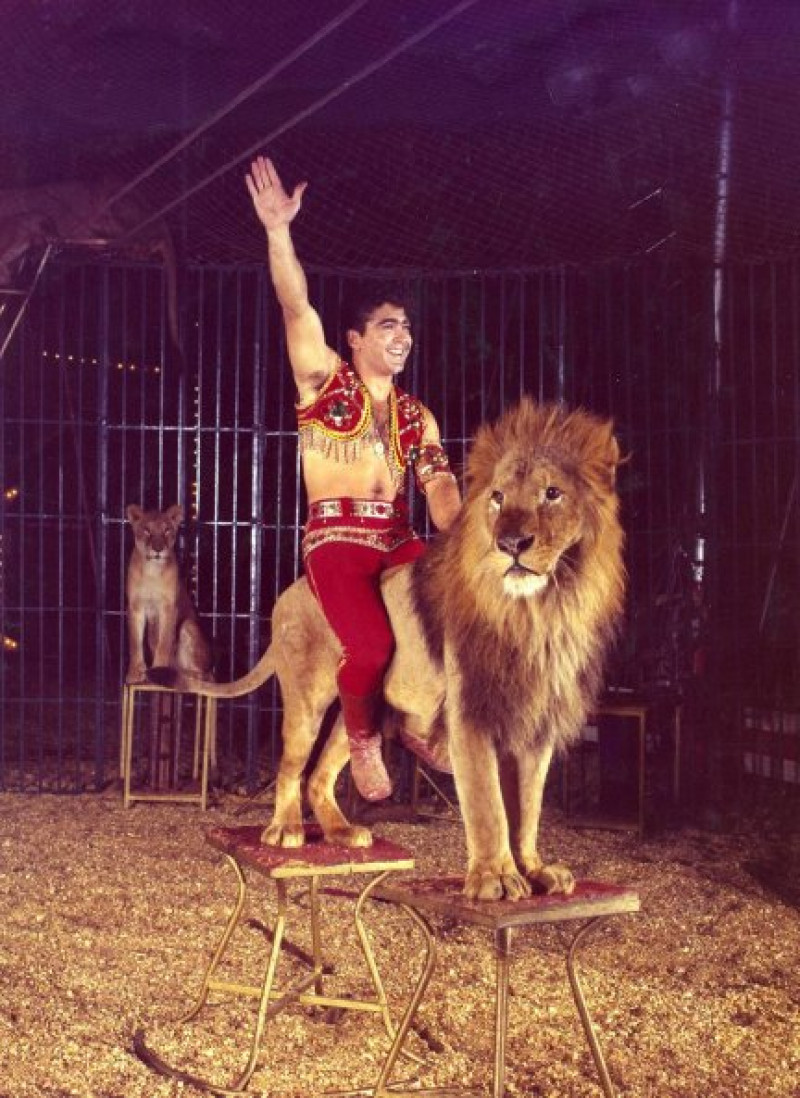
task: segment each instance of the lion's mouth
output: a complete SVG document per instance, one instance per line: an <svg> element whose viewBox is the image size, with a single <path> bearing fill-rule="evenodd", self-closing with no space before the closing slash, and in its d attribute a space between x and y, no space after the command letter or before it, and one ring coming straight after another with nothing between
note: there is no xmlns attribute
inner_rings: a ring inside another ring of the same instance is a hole
<svg viewBox="0 0 800 1098"><path fill-rule="evenodd" d="M503 584L506 594L516 598L529 598L540 593L547 587L549 578L547 574L538 573L518 562L514 562L504 574Z"/></svg>
<svg viewBox="0 0 800 1098"><path fill-rule="evenodd" d="M514 561L509 567L504 575L505 577L518 576L540 576L540 574L518 561Z"/></svg>

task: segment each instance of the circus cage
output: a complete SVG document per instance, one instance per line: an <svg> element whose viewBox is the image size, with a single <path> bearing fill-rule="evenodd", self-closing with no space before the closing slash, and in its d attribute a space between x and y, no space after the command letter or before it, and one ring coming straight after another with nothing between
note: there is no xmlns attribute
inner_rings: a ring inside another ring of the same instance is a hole
<svg viewBox="0 0 800 1098"><path fill-rule="evenodd" d="M416 345L408 387L437 410L445 446L459 472L475 428L524 392L613 415L624 455L620 486L630 586L625 627L607 676L608 717L593 717L569 763L555 768L548 785L546 842L584 871L637 882L645 901L645 930L612 934L597 946L591 983L618 1093L694 1094L702 1077L736 1098L758 1093L782 1096L794 1061L774 1055L792 1027L791 964L782 968L796 895L792 874L800 780L796 615L790 610L798 562L796 499L799 262L731 264L716 346L713 270L699 263L653 262L402 276L416 304ZM156 1041L179 1063L188 1055L171 1027L229 906L230 884L202 841L208 822L264 821L279 750L280 694L271 686L218 708L218 769L211 812L168 803L123 810L119 784L120 704L126 661L124 575L132 538L124 520L127 503L185 504L180 554L223 680L250 668L270 639L270 606L297 574L303 510L289 369L264 267L195 265L183 271L183 354L170 343L163 269L65 255L47 264L2 363L0 779L5 870L14 883L6 968L13 994L6 1071L17 1095L62 1094L64 1081L91 1081L91 1094L170 1095L172 1083L154 1076L131 1051L131 1035L143 1015L156 1019ZM545 1078L556 1095L578 1096L594 1085L592 1064L578 1052L554 959L565 945L554 928L529 972L515 976L513 1007L524 1015L509 1028L509 1095ZM446 928L440 945L450 982L431 991L415 1036L439 1082L471 1076L491 1058L482 978L473 986L474 965L491 965L488 947L473 927L454 934ZM381 1061L352 1031L306 1022L299 1013L260 1056L253 1092L306 1095ZM439 818L442 804L433 796L430 815L408 813L409 768L381 821L427 867L449 872L463 859L461 827ZM310 289L332 331L352 273L314 269ZM618 708L633 699L653 706L644 748L647 788L638 786L636 747ZM199 1068L227 1060L238 1041L235 1018L213 1014ZM39 1018L43 986L61 1036L48 1045ZM260 964L261 933L242 945L241 964ZM399 965L393 946L382 962L410 981L414 951ZM50 945L29 961L38 925L49 925ZM748 978L728 985L726 973L747 956ZM684 1014L688 995L725 988ZM669 733L674 712L681 712L680 752ZM409 930L387 914L389 941ZM750 1039L747 1072L741 1067L741 1041ZM425 531L425 510L414 500L417 526ZM330 925L347 940L338 912ZM94 1030L82 1038L86 1011ZM729 381L715 389L718 367Z"/></svg>
<svg viewBox="0 0 800 1098"><path fill-rule="evenodd" d="M626 625L607 674L608 718L593 717L571 759L550 775L548 840L579 867L640 883L648 915L644 932L612 936L599 945L593 987L606 1037L630 1046L608 1062L620 1093L696 1094L700 1051L716 1040L717 1061L702 1070L719 1083L739 1077L739 1034L759 1034L751 985L730 985L731 1011L710 1004L684 1020L685 988L724 983L734 954L764 940L759 911L769 904L771 944L750 968L764 996L780 996L770 1031L777 1042L789 1022L791 978L777 965L792 909L766 896L795 901L791 873L800 783L797 617L790 609L798 568L797 473L800 266L797 260L730 266L721 325L725 343L715 344L712 268L660 260L623 265L401 275L416 304L417 343L407 387L437 409L443 440L458 471L474 431L524 392L613 416L624 456L619 482L630 580ZM304 504L298 473L291 378L266 272L261 266L193 266L183 272L182 355L169 338L164 272L160 267L64 256L47 264L2 362L0 789L16 796L3 805L5 866L26 894L16 902L8 953L16 1005L9 1029L14 1094L37 1095L87 1072L80 1017L88 1009L95 1028L91 1094L171 1095L131 1053L131 1035L143 1013L170 1020L196 980L196 960L226 916L230 886L202 845L206 819L265 819L280 746L281 698L273 685L217 709L218 766L211 814L183 806L152 805L125 812L119 786L121 695L126 663L124 576L131 539L124 506L185 504L180 553L222 680L249 669L270 639L270 606L298 573ZM569 1048L571 1025L551 958L564 944L554 931L528 978L516 975L515 995L540 1034L534 1043L509 1029L511 1095L543 1076L560 1096L587 1094L594 1068ZM452 986L472 986L472 964L492 964L485 943L464 932L441 942L452 984L432 992L417 1035L442 1080L473 1073L477 1046L471 993L454 998ZM262 1052L255 1093L306 1094L364 1066L361 1040L332 1035L293 1016L277 1048ZM450 871L462 860L461 828L408 815L408 769L385 821L426 866ZM14 956L30 958L29 931L53 903L67 907L49 932L66 966L42 953L31 978L54 989L46 1016L58 1017L57 1054L41 1056L38 992L16 983ZM775 1056L758 1053L730 1095L783 1094L791 1056L774 1076ZM329 330L336 330L350 273L314 269L310 286ZM615 713L632 699L653 706L643 754L648 782L640 787L631 731ZM227 1053L236 1043L236 1022L215 1017L205 1042ZM735 854L755 823L758 836L778 836L740 865ZM681 713L680 751L668 733L674 712ZM259 964L259 942L246 942L244 963ZM168 1026L156 1038L180 1062ZM82 940L103 958L103 969L81 951ZM642 1008L647 981L662 989ZM33 874L26 851L33 840L39 849ZM710 380L718 367L729 381L716 390ZM425 531L425 510L414 500L417 526ZM627 827L640 796L639 828ZM676 929L688 942L673 954Z"/></svg>
<svg viewBox="0 0 800 1098"><path fill-rule="evenodd" d="M655 777L649 788L648 826L664 816L725 827L753 810L796 806L800 788L800 729L796 621L790 602L797 580L796 443L798 430L796 293L799 269L795 261L730 265L717 346L712 267L656 261L525 270L400 275L416 304L418 347L408 370L408 386L438 411L445 446L459 470L471 435L523 392L612 415L626 458L619 475L630 587L625 628L608 675L609 696L658 698L681 710L680 758L671 760L663 720L647 736ZM121 685L126 659L124 577L130 542L125 505L185 503L181 548L189 583L214 646L218 678L232 678L253 664L269 640L270 607L298 572L303 503L298 475L292 392L279 323L262 267L195 266L183 272L185 347L179 354L168 336L163 271L147 265L64 259L49 263L4 357L0 527L2 635L0 786L9 791L70 793L102 789L117 777ZM221 785L251 790L269 781L278 748L280 697L270 687L219 712ZM332 332L352 273L315 269L311 289ZM635 767L612 757L619 798L635 795ZM680 804L657 804L675 766L679 767ZM614 734L612 718L608 750L625 753L625 734ZM412 499L421 529L425 511ZM716 371L729 380L715 388Z"/></svg>

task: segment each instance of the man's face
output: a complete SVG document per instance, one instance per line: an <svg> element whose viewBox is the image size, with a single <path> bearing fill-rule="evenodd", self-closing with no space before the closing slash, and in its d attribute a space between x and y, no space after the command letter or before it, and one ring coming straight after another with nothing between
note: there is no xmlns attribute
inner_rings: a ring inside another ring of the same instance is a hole
<svg viewBox="0 0 800 1098"><path fill-rule="evenodd" d="M410 323L403 308L389 302L378 307L368 318L363 334L351 329L347 334L349 344L353 351L353 363L362 375L366 373L376 376L395 376L403 370L413 342L410 330Z"/></svg>

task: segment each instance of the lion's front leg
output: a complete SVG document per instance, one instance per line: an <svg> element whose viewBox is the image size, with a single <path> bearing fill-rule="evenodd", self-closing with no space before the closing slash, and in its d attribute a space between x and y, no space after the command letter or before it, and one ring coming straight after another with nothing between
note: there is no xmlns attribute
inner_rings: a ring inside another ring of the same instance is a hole
<svg viewBox="0 0 800 1098"><path fill-rule="evenodd" d="M468 864L464 892L470 899L487 900L507 899L516 900L530 893L528 882L518 868L510 850L508 821L502 794L498 763L495 748L488 736L464 722L449 721L449 746L458 797L465 826L468 855Z"/></svg>
<svg viewBox="0 0 800 1098"><path fill-rule="evenodd" d="M570 894L574 891L575 882L571 869L560 863L545 864L538 852L538 835L545 784L553 753L552 746L543 748L535 747L525 752L517 759L519 790L519 827L516 843L518 850L518 862L537 892Z"/></svg>
<svg viewBox="0 0 800 1098"><path fill-rule="evenodd" d="M311 806L327 841L348 847L369 847L372 843L372 834L366 827L350 824L340 809L336 800L335 787L339 775L350 758L348 742L343 719L339 716L308 782L308 793Z"/></svg>
<svg viewBox="0 0 800 1098"><path fill-rule="evenodd" d="M128 610L129 661L126 676L126 684L132 685L146 682L147 672L144 649L144 637L146 625L146 615L140 607L131 605Z"/></svg>

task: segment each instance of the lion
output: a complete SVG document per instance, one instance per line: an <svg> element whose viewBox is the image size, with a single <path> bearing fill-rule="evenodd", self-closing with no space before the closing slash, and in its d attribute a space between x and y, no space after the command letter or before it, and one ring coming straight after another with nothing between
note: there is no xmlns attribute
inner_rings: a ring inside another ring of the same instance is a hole
<svg viewBox="0 0 800 1098"><path fill-rule="evenodd" d="M585 411L535 403L526 397L495 424L480 427L468 456L464 505L452 528L436 535L423 558L386 573L382 589L398 645L385 682L385 698L403 722L405 737L426 739L428 749L449 757L465 829L468 860L463 891L473 900L517 899L536 891L571 893L575 879L566 865L544 863L537 846L543 791L552 756L575 740L598 695L605 656L621 624L625 579L615 479L620 458L612 424ZM304 578L283 592L274 609L272 644L253 670L235 683L200 688L214 697L232 697L249 692L276 673L283 693L283 751L278 773L274 814L262 837L263 842L291 848L303 844L302 778L324 714L336 695L335 674L341 650ZM372 842L368 829L350 824L335 801L334 784L349 755L342 719L338 719L307 783L309 802L328 840L358 847Z"/></svg>
<svg viewBox="0 0 800 1098"><path fill-rule="evenodd" d="M145 510L138 504L130 504L125 510L135 538L127 570L126 589L128 609L129 661L126 677L128 685L149 681L166 686L173 685L179 673L190 676L194 680L205 681L212 677L212 652L200 626L194 606L181 576L175 552L175 541L184 513L181 505L175 504L163 511ZM148 672L145 647L146 639L152 665Z"/></svg>

